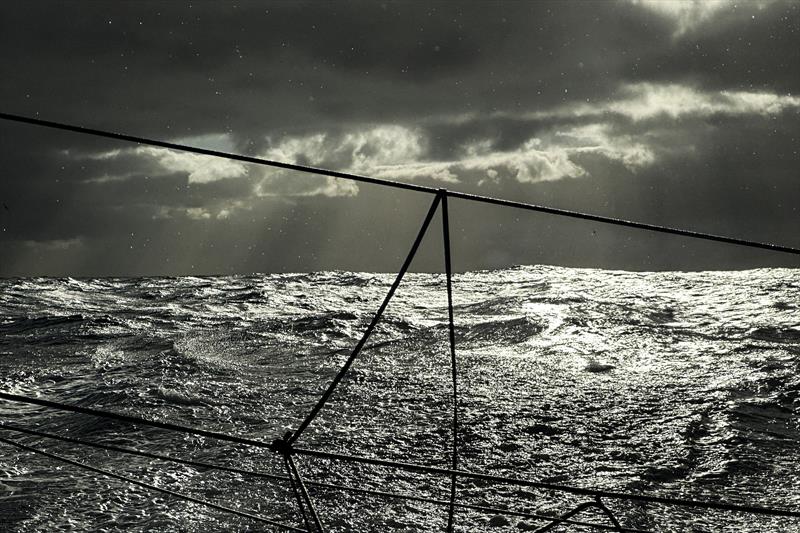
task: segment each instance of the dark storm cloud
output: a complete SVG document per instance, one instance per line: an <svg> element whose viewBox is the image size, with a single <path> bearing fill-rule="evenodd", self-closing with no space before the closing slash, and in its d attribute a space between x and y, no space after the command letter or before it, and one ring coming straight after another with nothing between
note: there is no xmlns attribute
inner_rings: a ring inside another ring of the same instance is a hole
<svg viewBox="0 0 800 533"><path fill-rule="evenodd" d="M563 2L454 4L382 4L368 2L336 4L312 3L246 4L240 7L203 3L189 7L172 3L87 4L35 3L5 9L3 30L8 84L4 84L3 100L15 109L71 120L132 129L145 134L197 134L234 129L242 135L310 128L337 122L408 121L435 114L549 105L567 100L600 97L614 89L614 75L632 61L627 50L669 39L669 24L644 12L612 3L597 3L589 13L584 5Z"/></svg>
<svg viewBox="0 0 800 533"><path fill-rule="evenodd" d="M797 93L800 76L800 49L797 44L800 33L800 5L796 2L766 2L732 3L713 13L714 24L701 24L675 39L672 46L655 49L638 61L635 69L627 70L627 78L633 81L666 81L691 80L709 88L766 90L782 94Z"/></svg>
<svg viewBox="0 0 800 533"><path fill-rule="evenodd" d="M4 56L0 94L5 111L390 178L601 213L797 245L796 181L800 66L800 16L797 3L692 4L691 11L671 2L557 2L473 3L304 3L184 4L155 2L91 3L32 2L0 8L0 39ZM378 239L408 238L424 199L402 195L388 211L379 191L364 186L9 124L0 124L0 196L8 208L0 210L0 241L5 250L0 273L168 273L235 270L394 269L395 252L355 253L345 237L370 232ZM537 261L635 268L738 266L776 259L717 250L703 258L698 248L603 230L561 220L537 220L562 247L532 236L520 214L472 208L486 216L463 216L462 269ZM438 258L423 256L422 268L438 268Z"/></svg>

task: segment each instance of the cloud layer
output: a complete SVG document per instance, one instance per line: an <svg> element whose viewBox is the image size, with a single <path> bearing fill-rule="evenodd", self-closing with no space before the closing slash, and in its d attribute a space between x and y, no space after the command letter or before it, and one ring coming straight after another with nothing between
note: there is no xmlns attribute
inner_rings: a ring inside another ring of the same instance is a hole
<svg viewBox="0 0 800 533"><path fill-rule="evenodd" d="M800 130L800 6L795 2L552 2L329 4L297 2L260 5L89 4L76 7L48 1L0 8L0 39L5 55L0 88L3 110L279 160L440 187L791 244L796 243L797 147ZM142 146L134 146L2 123L0 241L5 251L0 274L49 273L166 273L227 271L229 258L235 271L333 268L394 269L386 243L414 232L424 201L350 182ZM535 227L555 233L553 243L537 237L515 214L482 211L460 221L473 236L462 242L462 269L539 261L632 268L739 266L774 260L740 255L734 251L670 253L665 243L615 233L596 246L600 233L566 221L538 221ZM379 243L368 254L339 239L340 233ZM438 259L421 259L423 268L438 268ZM484 228L507 228L501 237ZM506 247L487 252L498 241Z"/></svg>

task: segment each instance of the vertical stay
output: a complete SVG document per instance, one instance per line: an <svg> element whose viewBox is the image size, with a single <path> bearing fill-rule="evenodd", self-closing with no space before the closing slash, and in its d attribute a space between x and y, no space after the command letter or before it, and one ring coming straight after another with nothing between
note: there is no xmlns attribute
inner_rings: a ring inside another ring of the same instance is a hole
<svg viewBox="0 0 800 533"><path fill-rule="evenodd" d="M362 337L343 366L312 410L288 440L289 445L293 444L314 419L330 397L366 343L385 310L413 260L435 213L441 199L441 195L437 194L432 203L415 240L397 276L385 298Z"/></svg>
<svg viewBox="0 0 800 533"><path fill-rule="evenodd" d="M298 487L290 464L288 455L283 455L284 463L295 499L297 504L299 513L305 526L306 530L311 531L311 529L305 509L304 503Z"/></svg>
<svg viewBox="0 0 800 533"><path fill-rule="evenodd" d="M308 508L308 513L314 521L315 530L319 533L324 533L324 529L303 480L291 454L286 454L285 459L290 471L290 476L296 482L305 505L301 505L301 510L304 506ZM305 511L303 513L304 520L307 520Z"/></svg>
<svg viewBox="0 0 800 533"><path fill-rule="evenodd" d="M440 190L442 205L442 221L445 268L448 309L449 335L449 342L451 361L452 389L453 397L453 414L452 427L453 443L451 469L455 471L458 467L457 443L458 429L458 409L457 376L454 318L452 291L452 270L450 248L449 216L447 199L448 195L447 190ZM452 533L454 526L454 516L457 475L453 473L451 479L451 493L448 517L447 532Z"/></svg>

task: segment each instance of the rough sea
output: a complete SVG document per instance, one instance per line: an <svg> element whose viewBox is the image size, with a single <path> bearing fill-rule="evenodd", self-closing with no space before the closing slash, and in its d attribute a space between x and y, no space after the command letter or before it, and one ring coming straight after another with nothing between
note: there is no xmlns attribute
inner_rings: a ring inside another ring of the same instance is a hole
<svg viewBox="0 0 800 533"><path fill-rule="evenodd" d="M535 266L457 274L454 283L460 419L460 468L573 486L799 510L800 498L800 270L768 269L730 272L646 273ZM0 390L270 441L298 425L346 359L387 292L395 274L323 273L211 277L62 279L0 279ZM371 339L322 412L298 441L301 447L444 467L450 464L452 400L444 276L408 273ZM270 527L146 490L0 443L0 530L11 532L70 531L272 531ZM0 436L193 496L301 527L288 484L131 456L0 430ZM283 475L283 463L269 451L40 407L0 400L2 422L86 440ZM328 531L442 531L447 519L447 507L309 487L323 523ZM652 531L800 531L800 520L605 499L623 526ZM448 499L449 478L300 456L297 460L305 479ZM458 486L458 502L553 515L563 514L587 498L555 492L461 479ZM547 523L457 508L456 531L520 531ZM575 518L609 524L601 514L589 510ZM561 525L556 531L589 531L580 527Z"/></svg>

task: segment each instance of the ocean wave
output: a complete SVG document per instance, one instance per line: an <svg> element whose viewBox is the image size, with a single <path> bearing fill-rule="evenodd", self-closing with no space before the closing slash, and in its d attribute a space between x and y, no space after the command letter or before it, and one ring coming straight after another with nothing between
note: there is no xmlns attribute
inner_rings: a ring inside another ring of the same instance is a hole
<svg viewBox="0 0 800 533"><path fill-rule="evenodd" d="M800 329L791 327L787 328L783 328L771 326L761 326L750 331L749 336L754 339L768 342L800 344Z"/></svg>
<svg viewBox="0 0 800 533"><path fill-rule="evenodd" d="M163 400L172 405L193 406L207 406L212 405L212 402L202 396L188 392L166 387L162 385L155 389L154 388L153 395L157 398Z"/></svg>
<svg viewBox="0 0 800 533"><path fill-rule="evenodd" d="M532 337L540 334L547 328L547 324L536 321L529 317L524 316L501 320L497 320L478 323L465 328L460 328L459 341L463 341L473 345L501 344L505 346L523 343Z"/></svg>
<svg viewBox="0 0 800 533"><path fill-rule="evenodd" d="M79 324L84 321L84 316L80 314L71 314L73 315L53 316L43 316L5 319L0 324L0 333L7 334L16 334L36 330L51 328L56 328L61 326Z"/></svg>
<svg viewBox="0 0 800 533"><path fill-rule="evenodd" d="M794 313L797 271L768 269L743 273L638 273L552 267L523 267L455 275L454 284L460 456L471 469L628 491L634 489L745 498L776 505L790 500L800 482L797 421L800 416L800 334ZM64 279L0 280L0 386L7 391L269 440L297 427L329 384L362 336L394 277L389 274L327 272L198 278ZM409 273L352 367L303 437L308 447L405 460L425 459L445 465L452 442L452 389L446 296L442 274ZM54 471L32 456L10 450L0 460L7 485L16 477L8 465L35 472L47 497L35 501L37 520L27 530L53 530L54 518L72 512L74 530L129 527L162 530L233 530L242 524L217 522L193 509L150 497L113 482ZM0 402L5 419L52 432L268 470L275 458L259 450L43 408ZM152 479L184 492L223 491L246 509L266 505L295 518L285 493L246 484L228 474L81 450L82 461ZM379 488L385 475L345 464L309 464L316 476ZM372 523L350 517L366 515L335 495L319 494L320 507L341 509L340 530L392 530L377 516ZM494 506L511 505L512 490L466 483L462 489ZM447 488L431 478L392 472L392 483L407 492ZM647 515L666 530L690 530L701 515ZM567 509L572 501L558 494L529 491L538 508ZM397 523L428 523L430 512L423 506L398 510L414 518ZM460 519L465 530L483 531L486 524L466 513ZM65 455L77 456L75 447L49 441L41 446ZM96 509L113 504L116 518L134 508L115 525ZM632 521L642 516L620 506L620 517Z"/></svg>

